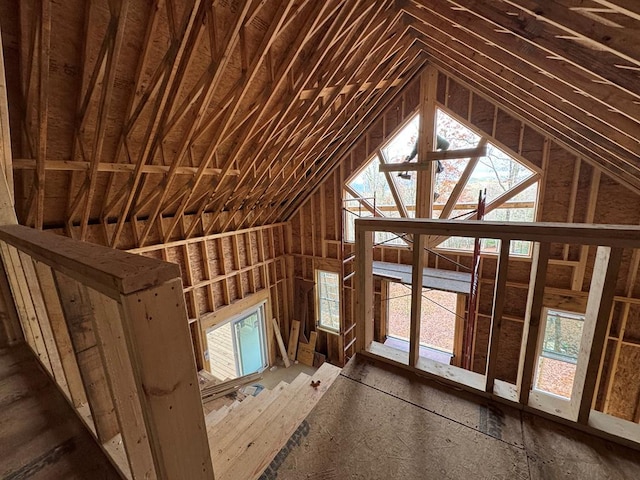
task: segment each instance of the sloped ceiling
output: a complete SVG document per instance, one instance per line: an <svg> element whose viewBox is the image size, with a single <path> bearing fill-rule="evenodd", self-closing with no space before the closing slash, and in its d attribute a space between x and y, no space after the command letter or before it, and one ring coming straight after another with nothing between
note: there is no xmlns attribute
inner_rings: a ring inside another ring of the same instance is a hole
<svg viewBox="0 0 640 480"><path fill-rule="evenodd" d="M640 6L633 0L376 1L354 0L162 0L42 1L0 2L0 13L10 106L17 209L22 223L43 227L64 227L68 233L84 239L90 224L102 224L108 244L117 245L125 221L140 223L137 244L142 245L153 239L195 235L286 220L402 87L429 62L465 81L536 126L540 127L632 188L640 189Z"/></svg>

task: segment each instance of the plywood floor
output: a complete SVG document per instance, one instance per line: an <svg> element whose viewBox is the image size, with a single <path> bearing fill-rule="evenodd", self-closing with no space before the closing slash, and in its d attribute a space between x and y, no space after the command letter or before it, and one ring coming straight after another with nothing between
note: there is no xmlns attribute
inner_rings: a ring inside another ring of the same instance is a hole
<svg viewBox="0 0 640 480"><path fill-rule="evenodd" d="M490 403L465 392L457 392L433 382L417 381L390 367L382 367L368 360L356 358L348 365L290 441L262 477L266 480L292 480L461 479L549 480L558 479L640 479L640 452L590 436L568 427L501 405Z"/></svg>
<svg viewBox="0 0 640 480"><path fill-rule="evenodd" d="M0 479L8 480L29 479L40 480L77 479L108 480L120 478L103 453L49 378L40 368L30 350L24 346L0 349Z"/></svg>

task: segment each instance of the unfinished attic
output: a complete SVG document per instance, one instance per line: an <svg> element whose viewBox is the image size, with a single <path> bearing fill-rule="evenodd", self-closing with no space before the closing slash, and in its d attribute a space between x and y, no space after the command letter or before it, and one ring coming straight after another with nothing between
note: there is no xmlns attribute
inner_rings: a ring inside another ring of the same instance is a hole
<svg viewBox="0 0 640 480"><path fill-rule="evenodd" d="M0 259L0 479L219 479L617 478L640 479L640 112L640 4L632 0L326 0L21 0L0 2Z"/></svg>

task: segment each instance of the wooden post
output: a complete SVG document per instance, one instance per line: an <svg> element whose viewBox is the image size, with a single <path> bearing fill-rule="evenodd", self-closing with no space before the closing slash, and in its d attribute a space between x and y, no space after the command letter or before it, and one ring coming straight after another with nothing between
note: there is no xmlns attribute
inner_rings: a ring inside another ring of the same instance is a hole
<svg viewBox="0 0 640 480"><path fill-rule="evenodd" d="M519 391L519 401L523 404L528 404L530 390L532 385L535 366L538 337L543 306L543 301L550 247L550 242L535 243L533 248L531 274L524 325L517 383Z"/></svg>
<svg viewBox="0 0 640 480"><path fill-rule="evenodd" d="M373 252L373 232L365 231L359 224L359 220L355 220L356 238L355 278L356 290L356 321L357 327L356 348L356 352L366 351L373 341L374 336L373 313L373 279L372 274Z"/></svg>
<svg viewBox="0 0 640 480"><path fill-rule="evenodd" d="M486 391L492 394L496 375L500 335L506 295L506 289L509 261L510 241L506 240L502 240L496 276L494 291L493 309L491 319L491 325L486 368Z"/></svg>
<svg viewBox="0 0 640 480"><path fill-rule="evenodd" d="M213 479L213 470L202 408L191 339L186 316L186 309L181 280L177 278L146 290L121 296L123 326L132 365L141 394L140 401L158 478L165 479L181 478L198 479ZM166 347L172 344L171 355L167 355Z"/></svg>
<svg viewBox="0 0 640 480"><path fill-rule="evenodd" d="M419 353L421 318L422 296L422 284L423 270L425 255L425 244L426 236L419 234L414 235L413 252L412 277L411 313L410 322L410 336L409 365L414 366L418 365Z"/></svg>
<svg viewBox="0 0 640 480"><path fill-rule="evenodd" d="M422 72L420 87L421 102L420 115L420 129L418 142L418 161L422 161L426 159L427 152L434 151L435 113L435 104L438 73L434 66L429 66ZM426 168L417 172L416 214L416 218L431 218L433 199L432 186L434 173L433 162L428 162Z"/></svg>
<svg viewBox="0 0 640 480"><path fill-rule="evenodd" d="M105 368L107 383L112 396L117 418L132 476L136 479L157 479L139 398L143 393L138 387L135 380L130 355L128 351L118 303L114 300L103 295L92 289L88 289L90 301L94 311L92 318L92 324L96 337L97 343Z"/></svg>
<svg viewBox="0 0 640 480"><path fill-rule="evenodd" d="M598 371L607 335L608 320L611 313L615 293L616 283L622 257L623 249L599 246L597 250L587 303L578 363L575 376L575 387L571 398L579 399L578 422L587 424L588 421L597 382ZM588 361L579 361L587 356Z"/></svg>

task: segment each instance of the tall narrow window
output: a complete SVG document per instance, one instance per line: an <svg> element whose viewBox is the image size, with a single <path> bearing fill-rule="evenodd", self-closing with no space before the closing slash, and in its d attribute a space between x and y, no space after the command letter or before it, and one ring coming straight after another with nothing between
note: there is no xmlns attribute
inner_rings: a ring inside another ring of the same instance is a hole
<svg viewBox="0 0 640 480"><path fill-rule="evenodd" d="M321 270L316 270L316 286L317 326L321 329L336 333L340 331L340 302L339 298L340 286L340 279L338 273Z"/></svg>

